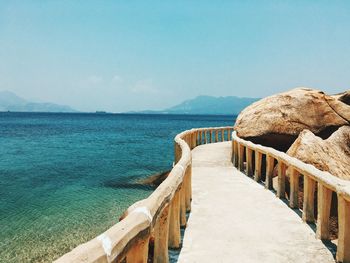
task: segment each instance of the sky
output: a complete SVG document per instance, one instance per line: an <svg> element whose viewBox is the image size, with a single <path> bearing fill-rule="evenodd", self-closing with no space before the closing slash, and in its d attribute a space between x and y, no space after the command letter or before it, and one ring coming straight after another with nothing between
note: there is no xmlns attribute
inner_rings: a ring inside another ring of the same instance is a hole
<svg viewBox="0 0 350 263"><path fill-rule="evenodd" d="M135 0L115 1L10 1L0 0L0 90L9 90L26 99L39 102L51 102L68 105L80 111L104 110L114 112L150 109L163 109L199 95L255 97L263 97L301 86L311 87L330 93L337 93L349 89L350 79L350 1L219 1L166 1L139 1Z"/></svg>

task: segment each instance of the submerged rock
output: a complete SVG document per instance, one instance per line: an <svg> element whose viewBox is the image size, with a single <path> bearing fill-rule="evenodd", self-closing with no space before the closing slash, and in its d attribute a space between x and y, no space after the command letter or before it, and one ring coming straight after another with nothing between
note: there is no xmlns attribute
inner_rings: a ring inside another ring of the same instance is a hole
<svg viewBox="0 0 350 263"><path fill-rule="evenodd" d="M300 160L306 163L311 164L320 170L327 171L333 175L343 179L350 180L350 126L343 126L333 133L329 138L324 140L319 137L314 135L311 131L305 130L301 132L299 136L289 149L288 148L287 154Z"/></svg>
<svg viewBox="0 0 350 263"><path fill-rule="evenodd" d="M166 179L170 172L170 170L169 170L167 171L166 171L154 174L146 178L138 180L137 183L141 184L142 185L149 185L153 187L157 187L158 186Z"/></svg>
<svg viewBox="0 0 350 263"><path fill-rule="evenodd" d="M345 103L348 99L347 94L340 94L336 97L329 96L320 91L307 88L297 88L290 91L274 95L260 100L245 108L238 116L234 128L237 132L238 136L266 146L269 146L284 151L288 149L303 130L307 129L324 139L328 137L341 126L348 125L350 121L350 106Z"/></svg>

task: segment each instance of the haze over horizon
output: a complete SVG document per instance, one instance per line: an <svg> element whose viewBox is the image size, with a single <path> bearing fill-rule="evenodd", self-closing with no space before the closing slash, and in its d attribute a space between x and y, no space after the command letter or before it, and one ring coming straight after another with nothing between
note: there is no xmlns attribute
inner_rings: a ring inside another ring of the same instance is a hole
<svg viewBox="0 0 350 263"><path fill-rule="evenodd" d="M350 21L350 2L304 1L246 1L219 1L214 4L210 1L193 2L183 1L172 2L156 1L149 2L137 1L102 2L96 1L73 2L67 1L46 2L26 1L1 1L0 9L0 90L8 90L28 100L57 103L70 106L81 111L105 110L115 112L150 109L163 109L199 95L252 97L263 97L299 86L305 86L323 90L328 93L336 93L349 89L350 77Z"/></svg>

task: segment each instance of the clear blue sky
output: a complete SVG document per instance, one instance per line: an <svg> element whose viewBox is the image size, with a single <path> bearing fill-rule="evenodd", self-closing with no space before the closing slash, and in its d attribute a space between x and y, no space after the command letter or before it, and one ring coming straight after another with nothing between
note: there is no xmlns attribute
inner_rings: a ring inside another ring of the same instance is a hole
<svg viewBox="0 0 350 263"><path fill-rule="evenodd" d="M121 111L147 109L162 109L198 95L262 97L299 86L307 86L334 93L349 89L350 79L350 1L138 1L4 1L0 1L0 90L10 90L28 99L39 101L47 101L70 105L76 109L92 111L96 110Z"/></svg>

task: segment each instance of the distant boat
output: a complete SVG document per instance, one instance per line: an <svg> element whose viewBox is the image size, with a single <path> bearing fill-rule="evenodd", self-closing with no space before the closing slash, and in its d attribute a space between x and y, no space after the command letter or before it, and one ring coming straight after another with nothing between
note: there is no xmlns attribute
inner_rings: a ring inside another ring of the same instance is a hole
<svg viewBox="0 0 350 263"><path fill-rule="evenodd" d="M107 114L107 112L105 111L97 111L94 113L99 114Z"/></svg>

